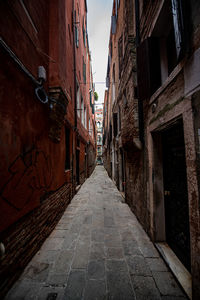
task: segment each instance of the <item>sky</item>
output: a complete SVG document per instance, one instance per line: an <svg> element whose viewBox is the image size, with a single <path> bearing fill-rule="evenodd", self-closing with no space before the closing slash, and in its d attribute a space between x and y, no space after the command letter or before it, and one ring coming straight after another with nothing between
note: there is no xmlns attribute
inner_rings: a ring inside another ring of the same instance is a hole
<svg viewBox="0 0 200 300"><path fill-rule="evenodd" d="M110 31L112 6L113 0L87 0L88 12L87 20L89 40L89 44L91 53L92 63L93 76L93 80L95 84L95 89L98 94L99 98L97 103L103 103L104 99L104 94L106 87L105 83L106 77L107 66L108 56L108 47ZM96 82L104 82L104 84L99 84Z"/></svg>

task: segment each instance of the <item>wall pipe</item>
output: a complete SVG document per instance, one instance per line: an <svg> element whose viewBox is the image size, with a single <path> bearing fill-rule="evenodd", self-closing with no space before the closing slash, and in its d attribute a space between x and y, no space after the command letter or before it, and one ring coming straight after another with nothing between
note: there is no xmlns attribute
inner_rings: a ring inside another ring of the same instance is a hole
<svg viewBox="0 0 200 300"><path fill-rule="evenodd" d="M73 21L72 19L73 23L73 44L74 60L74 99L75 97L74 106L74 116L75 132L77 129L77 90L76 69L76 53L75 36L75 9L74 0L73 1Z"/></svg>
<svg viewBox="0 0 200 300"><path fill-rule="evenodd" d="M139 122L139 137L142 144L144 144L144 125L143 108L143 102L139 99L139 95L138 98L138 104ZM139 0L135 0L135 9L136 31L136 46L138 49L138 47L140 43L140 11Z"/></svg>
<svg viewBox="0 0 200 300"><path fill-rule="evenodd" d="M33 76L29 70L28 70L17 56L10 48L2 38L1 36L0 38L0 44L10 57L18 66L21 70L34 84L36 86L35 90L35 94L37 98L41 103L46 104L49 102L49 99L47 94L43 86L44 78L41 78L38 80ZM41 71L41 65L39 68L40 68Z"/></svg>
<svg viewBox="0 0 200 300"><path fill-rule="evenodd" d="M73 142L73 146L72 161L72 185L76 184L76 177L74 179L74 176L76 176L76 167L77 162L76 155L76 145L77 141L76 141L77 123L77 92L76 67L76 54L75 35L75 6L74 1L76 0L73 0L72 2L72 6L73 14L72 12L73 20L72 19L73 27L73 45L74 63L74 102L74 125L75 139L74 137L74 133L72 138ZM75 162L75 167L74 165Z"/></svg>
<svg viewBox="0 0 200 300"><path fill-rule="evenodd" d="M20 68L33 82L36 86L40 86L42 84L42 80L38 81L28 70L23 64L13 51L12 51L2 38L1 36L0 39L0 43L1 45L8 54Z"/></svg>

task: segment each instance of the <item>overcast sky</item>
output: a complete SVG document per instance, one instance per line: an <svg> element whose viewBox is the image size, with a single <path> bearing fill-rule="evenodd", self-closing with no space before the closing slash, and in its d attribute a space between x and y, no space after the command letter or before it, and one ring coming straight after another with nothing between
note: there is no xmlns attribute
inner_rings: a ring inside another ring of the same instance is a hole
<svg viewBox="0 0 200 300"><path fill-rule="evenodd" d="M112 4L113 0L87 0L88 10L88 28L89 42L92 60L93 79L95 83L95 88L99 96L98 102L101 103L104 101L104 93L106 88L106 84L97 84L97 82L105 82L107 67L108 51L109 33L110 35L111 16Z"/></svg>

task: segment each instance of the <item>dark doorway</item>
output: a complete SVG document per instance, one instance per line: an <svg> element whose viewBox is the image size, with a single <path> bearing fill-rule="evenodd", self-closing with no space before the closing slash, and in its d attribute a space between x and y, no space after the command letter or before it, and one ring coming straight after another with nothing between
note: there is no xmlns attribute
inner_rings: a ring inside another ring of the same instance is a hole
<svg viewBox="0 0 200 300"><path fill-rule="evenodd" d="M125 176L124 161L124 153L122 148L120 148L121 162L122 177L122 192L126 191L125 190L124 188L125 186Z"/></svg>
<svg viewBox="0 0 200 300"><path fill-rule="evenodd" d="M80 150L76 150L76 184L79 185L80 184L79 169L79 162L80 154Z"/></svg>
<svg viewBox="0 0 200 300"><path fill-rule="evenodd" d="M88 176L88 170L87 172L88 168L88 159L87 155L88 151L87 149L88 149L86 145L85 150L85 178L89 177Z"/></svg>
<svg viewBox="0 0 200 300"><path fill-rule="evenodd" d="M164 189L165 218L166 234L166 241L168 244L188 270L190 270L190 244L189 221L188 193L187 188L187 179L186 172L185 151L183 125L181 121L177 124L162 133L163 157L163 167Z"/></svg>

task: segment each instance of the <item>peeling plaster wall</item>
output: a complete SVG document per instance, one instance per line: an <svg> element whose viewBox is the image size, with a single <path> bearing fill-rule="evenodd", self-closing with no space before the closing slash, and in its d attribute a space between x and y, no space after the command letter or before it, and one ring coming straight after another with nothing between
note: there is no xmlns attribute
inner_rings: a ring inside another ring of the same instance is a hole
<svg viewBox="0 0 200 300"><path fill-rule="evenodd" d="M188 198L189 210L191 259L192 271L193 299L199 299L200 295L199 283L200 281L200 258L199 238L200 234L199 201L199 147L198 130L200 125L199 120L200 113L199 108L200 99L199 94L199 65L197 57L199 56L200 38L199 24L200 24L199 12L200 6L196 1L191 1L191 9L191 21L190 50L179 63L163 84L144 104L145 136L145 142L147 149L148 174L147 183L147 209L149 213L150 224L149 233L153 240L158 241L165 241L165 228L163 210L163 185L162 172L158 171L162 169L162 155L160 147L159 137L163 130L173 125L176 120L181 119L183 120L184 137L185 143L187 180L188 190ZM141 32L142 40L151 35L159 15L160 7L155 3L149 3L148 7L141 12ZM146 28L145 21L151 19ZM159 6L162 7L162 2Z"/></svg>

